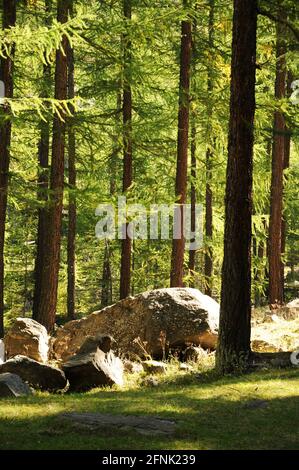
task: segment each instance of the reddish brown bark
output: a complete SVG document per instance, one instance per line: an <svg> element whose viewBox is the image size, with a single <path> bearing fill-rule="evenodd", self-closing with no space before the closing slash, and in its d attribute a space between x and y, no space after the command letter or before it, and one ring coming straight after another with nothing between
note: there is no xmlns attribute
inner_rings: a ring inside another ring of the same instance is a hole
<svg viewBox="0 0 299 470"><path fill-rule="evenodd" d="M205 204L205 233L208 246L206 246L205 257L205 266L204 270L205 274L205 294L211 296L212 292L212 284L213 260L213 253L212 248L210 245L212 240L213 232L213 218L212 205L213 197L211 185L212 159L213 155L209 148L206 153L206 181Z"/></svg>
<svg viewBox="0 0 299 470"><path fill-rule="evenodd" d="M195 233L196 225L196 188L195 184L196 178L196 137L195 116L193 116L191 128L191 188L190 193L191 215L191 229L192 233ZM190 287L194 287L195 261L196 263L196 250L189 250L189 263L190 283ZM190 240L193 242L195 240Z"/></svg>
<svg viewBox="0 0 299 470"><path fill-rule="evenodd" d="M125 194L132 183L132 170L133 166L132 159L132 101L131 78L131 46L130 33L126 33L123 38L124 56L124 67L123 90L123 141L124 153L123 176L123 191ZM132 247L132 242L127 233L127 224L125 228L126 237L122 240L121 255L120 286L120 300L126 297L130 294L131 282L131 269ZM131 8L131 0L124 0L123 6L124 10L124 16L126 23L130 22L132 13Z"/></svg>
<svg viewBox="0 0 299 470"><path fill-rule="evenodd" d="M191 111L191 143L190 147L191 159L191 170L190 174L191 178L190 196L191 214L191 230L195 235L196 225L196 179L197 175L196 160L196 113L193 108ZM193 249L189 249L189 261L188 266L190 279L189 284L190 288L195 286L196 251ZM196 42L197 24L196 20L193 21L192 42L191 75L195 77L196 73ZM196 91L196 85L194 80L191 84L192 92L194 95L193 100L195 99ZM193 244L195 241L195 237L191 241Z"/></svg>
<svg viewBox="0 0 299 470"><path fill-rule="evenodd" d="M222 282L219 335L217 353L217 366L222 373L238 369L246 364L250 351L251 284L251 232L252 210L252 176L253 154L253 128L255 109L255 80L257 12L257 4L255 0L234 0L231 82L230 117L229 128L228 160L226 182L225 213L224 255L222 271Z"/></svg>
<svg viewBox="0 0 299 470"><path fill-rule="evenodd" d="M292 134L290 129L286 123L285 134L284 160L284 170L288 169L290 164L291 135ZM281 247L282 255L285 255L286 244L287 232L287 222L285 217L283 213L282 224L282 242ZM292 92L291 85L294 79L292 73L288 70L287 79L287 95L290 96ZM283 294L283 301L285 301L284 284L284 275L285 265L282 259L281 266L281 286Z"/></svg>
<svg viewBox="0 0 299 470"><path fill-rule="evenodd" d="M211 244L213 235L213 209L212 176L212 165L213 155L212 146L215 142L213 135L209 135L210 145L206 152L206 180L205 203L205 234L206 238L205 261L204 273L205 275L205 294L211 296L212 294L212 284L213 262L213 253ZM213 96L214 83L213 82L213 74L214 60L213 56L214 52L214 0L209 0L209 48L212 59L212 63L209 63L208 70L208 79L207 83L208 97L209 102L207 107L208 121L209 125L212 120L213 114L213 110L211 106L211 100Z"/></svg>
<svg viewBox="0 0 299 470"><path fill-rule="evenodd" d="M76 298L75 281L76 283L75 269L76 229L76 224L77 214L75 189L76 191L76 138L74 124L74 118L75 110L72 104L70 106L70 110L72 117L68 119L68 124L67 128L68 132L68 174L69 194L68 217L67 248L67 316L70 320L75 318L76 314L75 306L76 304ZM68 46L67 56L68 62L68 98L72 100L75 96L74 57L74 51L70 43ZM70 16L73 16L73 0L69 0L69 10Z"/></svg>
<svg viewBox="0 0 299 470"><path fill-rule="evenodd" d="M104 256L103 269L102 281L101 300L101 308L103 308L107 306L112 304L112 277L110 259L110 250L109 241L106 241L105 246Z"/></svg>
<svg viewBox="0 0 299 470"><path fill-rule="evenodd" d="M270 206L269 237L269 305L283 304L283 293L282 264L281 255L283 247L282 236L283 190L283 176L285 153L285 119L283 113L276 109L274 116L274 123L272 153L272 168L271 183ZM285 27L281 23L277 23L276 67L275 96L277 100L284 98L286 93L286 63L285 58L286 48L284 38Z"/></svg>
<svg viewBox="0 0 299 470"><path fill-rule="evenodd" d="M120 149L118 142L118 133L121 123L122 97L122 85L120 79L119 84L119 89L117 93L116 108L116 120L115 133L112 137L112 145L113 147L111 156L109 160L110 186L110 195L112 198L116 191L118 156ZM102 275L101 298L101 307L103 308L112 303L113 293L112 271L111 256L112 255L109 240L105 240L105 247Z"/></svg>
<svg viewBox="0 0 299 470"><path fill-rule="evenodd" d="M5 104L0 107L1 116L0 127L0 338L4 337L4 254L5 232L8 187L9 179L10 147L11 141L11 131L12 129L10 115L10 109L9 105ZM0 80L4 83L5 91L5 97L9 98L13 98L13 82L14 60L14 44L12 46L9 57L5 57L5 51L3 51L4 57L0 56ZM2 27L4 30L15 25L16 19L16 0L3 0Z"/></svg>
<svg viewBox="0 0 299 470"><path fill-rule="evenodd" d="M45 246L44 242L46 234L48 211L46 205L48 198L49 174L48 176L49 160L50 134L50 127L48 119L47 122L41 120L40 127L40 138L38 150L38 165L39 163L37 197L42 205L38 211L38 221L36 245L36 250L34 276L33 314L33 319L36 319L39 303L41 274L44 266L44 254ZM44 89L43 94L44 98L49 97L49 84L51 77L51 67L49 64L45 64L43 68L43 85ZM45 0L46 26L50 24L49 14L51 10L52 0Z"/></svg>
<svg viewBox="0 0 299 470"><path fill-rule="evenodd" d="M180 235L177 239L173 238L172 248L170 283L170 287L179 287L183 286L183 278L184 256L185 245L183 215L183 206L186 202L187 172L188 150L189 118L190 82L190 71L192 48L192 22L191 21L182 21L181 28L180 76L179 89L178 135L177 146L177 158L176 179L175 190L177 206L176 209L177 219L180 225Z"/></svg>
<svg viewBox="0 0 299 470"><path fill-rule="evenodd" d="M61 230L63 196L64 174L65 132L65 121L61 120L57 113L55 113L53 123L52 157L51 162L50 189L50 205L48 213L48 219L47 230L45 240L45 263L41 275L39 304L37 311L36 319L48 329L49 333L53 331L56 315L58 281L60 254ZM55 81L55 99L62 101L67 99L67 58L60 48L56 52ZM61 23L65 23L68 18L68 13L69 5L68 1L58 0L57 13L57 20ZM61 45L64 51L67 51L67 38L64 34Z"/></svg>

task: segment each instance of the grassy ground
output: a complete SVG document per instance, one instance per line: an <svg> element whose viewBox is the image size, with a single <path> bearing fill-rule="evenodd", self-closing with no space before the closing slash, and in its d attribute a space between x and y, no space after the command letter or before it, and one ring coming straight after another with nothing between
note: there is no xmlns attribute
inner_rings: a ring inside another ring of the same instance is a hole
<svg viewBox="0 0 299 470"><path fill-rule="evenodd" d="M55 395L40 393L30 398L8 399L0 399L0 449L9 449L166 449L299 449L299 368L281 371L275 370L219 379L209 372L198 375L179 372L173 369L166 377L159 379L159 385L155 387L141 386L135 377L131 377L124 389L101 390L97 389L85 394ZM62 422L56 416L65 411L92 412L159 416L177 421L177 431L173 437L145 437L132 432L117 430L93 431L74 428L71 424ZM261 408L257 400L263 400Z"/></svg>

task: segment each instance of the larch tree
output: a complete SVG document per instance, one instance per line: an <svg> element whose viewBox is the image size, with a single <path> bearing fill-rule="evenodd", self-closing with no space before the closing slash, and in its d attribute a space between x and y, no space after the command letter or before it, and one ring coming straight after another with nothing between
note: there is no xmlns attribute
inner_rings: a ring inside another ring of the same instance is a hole
<svg viewBox="0 0 299 470"><path fill-rule="evenodd" d="M40 287L39 304L36 312L35 319L46 327L49 332L52 332L55 324L57 299L58 280L60 256L61 230L63 199L64 175L65 138L66 118L65 112L59 115L56 110L54 115L53 124L52 152L51 159L51 169L49 191L50 191L47 224L44 243L45 243L45 250L44 265L40 275ZM68 43L67 35L63 34L61 45L56 52L55 75L55 99L61 102L67 100L67 56L66 54ZM69 5L69 1L58 0L57 9L57 21L61 23L66 23L68 19Z"/></svg>
<svg viewBox="0 0 299 470"><path fill-rule="evenodd" d="M196 132L195 113L192 113L191 132L191 143L190 147L191 161L191 169L190 173L191 177L190 197L191 213L191 231L194 235L196 228L196 179L197 173L196 150ZM188 264L190 279L190 287L194 287L195 282L196 256L196 250L190 248L189 253L189 264ZM192 243L195 239L193 236Z"/></svg>
<svg viewBox="0 0 299 470"><path fill-rule="evenodd" d="M130 35L130 26L132 14L131 0L123 0L123 9L125 25L127 30L123 37L123 105L122 109L123 113L123 191L124 195L133 183L133 168L132 145L132 100L131 77L132 45ZM130 294L131 284L132 243L131 239L128 235L127 230L128 224L125 222L123 229L123 237L121 245L121 257L120 280L120 299L126 298Z"/></svg>
<svg viewBox="0 0 299 470"><path fill-rule="evenodd" d="M49 178L49 163L50 141L50 118L47 116L46 120L42 119L40 123L40 137L38 147L38 164L39 168L38 172L37 191L37 197L40 203L38 211L38 220L36 242L36 249L34 275L33 313L33 319L38 318L38 313L39 303L41 274L44 266L45 256L45 241L47 226L48 209L47 204L48 200ZM48 62L45 56L45 62L43 66L43 77L42 88L43 86L42 98L50 98L51 70L51 66ZM52 4L52 0L45 0L45 25L50 27L51 21L50 16Z"/></svg>
<svg viewBox="0 0 299 470"><path fill-rule="evenodd" d="M214 86L214 82L213 77L214 73L213 69L214 65L214 14L215 4L214 0L209 0L209 36L208 38L211 61L208 65L208 75L207 82L208 100L207 109L209 141L208 147L206 151L206 177L205 200L205 233L206 241L204 266L205 282L205 294L211 296L212 292L213 255L212 245L213 227L213 204L212 181L212 172L213 148L215 141L213 134L213 129L211 125L213 112L212 105Z"/></svg>
<svg viewBox="0 0 299 470"><path fill-rule="evenodd" d="M223 373L229 372L246 366L250 350L251 288L251 246L252 202L252 182L254 131L256 59L257 7L256 0L234 0L231 78L230 116L229 127L228 158L226 180L225 213L224 252L222 275L220 319L218 345L216 360L218 369Z"/></svg>
<svg viewBox="0 0 299 470"><path fill-rule="evenodd" d="M122 84L120 79L118 82L119 85L117 91L116 104L116 108L115 131L112 136L113 141L112 144L112 151L109 160L109 173L110 179L109 184L110 196L113 197L116 192L118 161L118 156L121 149L118 140L118 131L121 127L122 98ZM103 308L112 303L113 293L112 264L112 253L110 240L106 239L102 272L101 306Z"/></svg>
<svg viewBox="0 0 299 470"><path fill-rule="evenodd" d="M67 248L67 316L70 320L75 318L76 310L76 305L75 284L76 280L75 271L75 259L76 237L76 220L77 216L76 201L76 145L75 122L75 111L74 106L71 102L69 105L69 109L72 116L67 119L68 151L68 181L69 191L68 214ZM75 79L74 52L73 47L69 41L67 50L68 70L68 99L73 100L75 96ZM73 17L73 0L69 0L69 9L70 17Z"/></svg>
<svg viewBox="0 0 299 470"><path fill-rule="evenodd" d="M270 206L269 237L268 255L269 265L269 305L283 304L283 273L282 264L283 238L282 234L283 226L283 173L285 166L286 123L283 112L277 108L274 113L273 145L272 146L272 164L271 183ZM277 41L276 46L276 68L275 91L275 97L278 102L286 96L286 84L287 72L285 55L286 53L286 30L284 25L277 21L276 26ZM283 15L282 9L280 14Z"/></svg>
<svg viewBox="0 0 299 470"><path fill-rule="evenodd" d="M283 206L282 224L281 247L282 260L281 261L281 280L282 298L284 302L285 300L284 272L285 270L285 262L283 258L286 254L287 230L287 218L284 211L284 207ZM292 135L291 123L288 123L286 119L285 132L284 159L284 171L287 170L290 166L291 141ZM291 96L292 91L291 86L294 80L292 72L288 69L287 75L286 90L286 94L288 98ZM284 182L286 178L284 174ZM285 191L285 184L284 189Z"/></svg>
<svg viewBox="0 0 299 470"><path fill-rule="evenodd" d="M176 178L175 188L176 202L175 214L176 228L177 233L173 235L172 248L170 282L171 287L183 287L185 241L184 234L184 227L183 206L186 202L187 173L188 161L189 122L190 98L190 77L192 50L192 18L188 18L182 21L181 26L180 66L179 93L178 128L177 147L177 155ZM188 7L188 2L184 0L184 6Z"/></svg>
<svg viewBox="0 0 299 470"><path fill-rule="evenodd" d="M190 148L191 165L190 172L190 194L191 216L191 230L192 234L195 234L196 226L196 203L197 199L196 188L197 168L196 153L196 114L194 100L195 102L196 90L195 78L196 72L196 43L197 21L193 20L192 45L191 73L193 80L191 80L192 97L190 101L192 101L190 112L190 135L191 139ZM195 283L196 255L196 250L190 248L189 253L189 261L188 266L190 279L189 283L190 287L194 287ZM191 241L191 242L195 242L195 236Z"/></svg>
<svg viewBox="0 0 299 470"><path fill-rule="evenodd" d="M1 116L0 127L0 338L4 337L4 253L5 233L9 176L10 155L11 135L12 131L11 114L9 103L4 102L0 107ZM8 56L4 46L1 52L0 63L0 79L4 86L5 97L9 99L13 97L13 88L14 82L13 78L14 70L14 59L15 47L12 43ZM3 30L7 30L15 25L16 21L16 0L3 0L2 26Z"/></svg>

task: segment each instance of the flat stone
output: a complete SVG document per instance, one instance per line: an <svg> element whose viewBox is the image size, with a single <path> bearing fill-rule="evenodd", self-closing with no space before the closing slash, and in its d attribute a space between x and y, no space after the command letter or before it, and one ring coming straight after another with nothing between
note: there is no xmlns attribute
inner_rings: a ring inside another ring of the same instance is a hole
<svg viewBox="0 0 299 470"><path fill-rule="evenodd" d="M260 409L267 408L268 406L268 401L259 399L255 399L249 402L244 405L244 408L249 409Z"/></svg>
<svg viewBox="0 0 299 470"><path fill-rule="evenodd" d="M170 435L174 433L176 424L174 421L158 418L160 417L144 416L122 415L114 415L95 413L82 413L71 412L60 414L58 418L69 421L77 427L87 428L91 430L103 429L108 427L113 428L115 427L119 430L125 431L129 429L135 430L138 433L144 435Z"/></svg>

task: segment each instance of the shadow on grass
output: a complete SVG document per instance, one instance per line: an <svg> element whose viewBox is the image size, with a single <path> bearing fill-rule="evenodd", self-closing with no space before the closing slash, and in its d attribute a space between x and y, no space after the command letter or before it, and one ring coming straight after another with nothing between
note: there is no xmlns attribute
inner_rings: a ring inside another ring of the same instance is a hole
<svg viewBox="0 0 299 470"><path fill-rule="evenodd" d="M278 369L270 368L266 370L257 371L252 369L245 373L225 375L225 376L219 374L216 369L211 369L204 372L193 372L188 374L162 378L160 382L161 383L172 385L205 385L209 386L212 385L215 387L227 384L239 384L252 382L253 380L257 382L271 380L280 380L286 378L289 380L299 380L299 367L289 367Z"/></svg>
<svg viewBox="0 0 299 470"><path fill-rule="evenodd" d="M290 392L290 396L276 397L269 399L259 394L259 387L254 387L258 381L275 380L269 386L276 387L275 393L279 393L281 385L275 385L276 380L288 380L299 379L299 370L283 371L269 372L247 376L251 386L250 391L243 389L244 377L213 378L211 373L204 374L204 385L193 377L187 377L182 384L178 381L152 388L138 388L130 390L96 390L86 394L54 395L40 394L34 397L0 401L0 449L160 449L299 449L299 397ZM106 428L94 430L70 424L59 419L60 414L67 411L156 416L176 421L177 427L174 436L143 436L131 431L114 428ZM218 388L223 384L223 390Z"/></svg>

